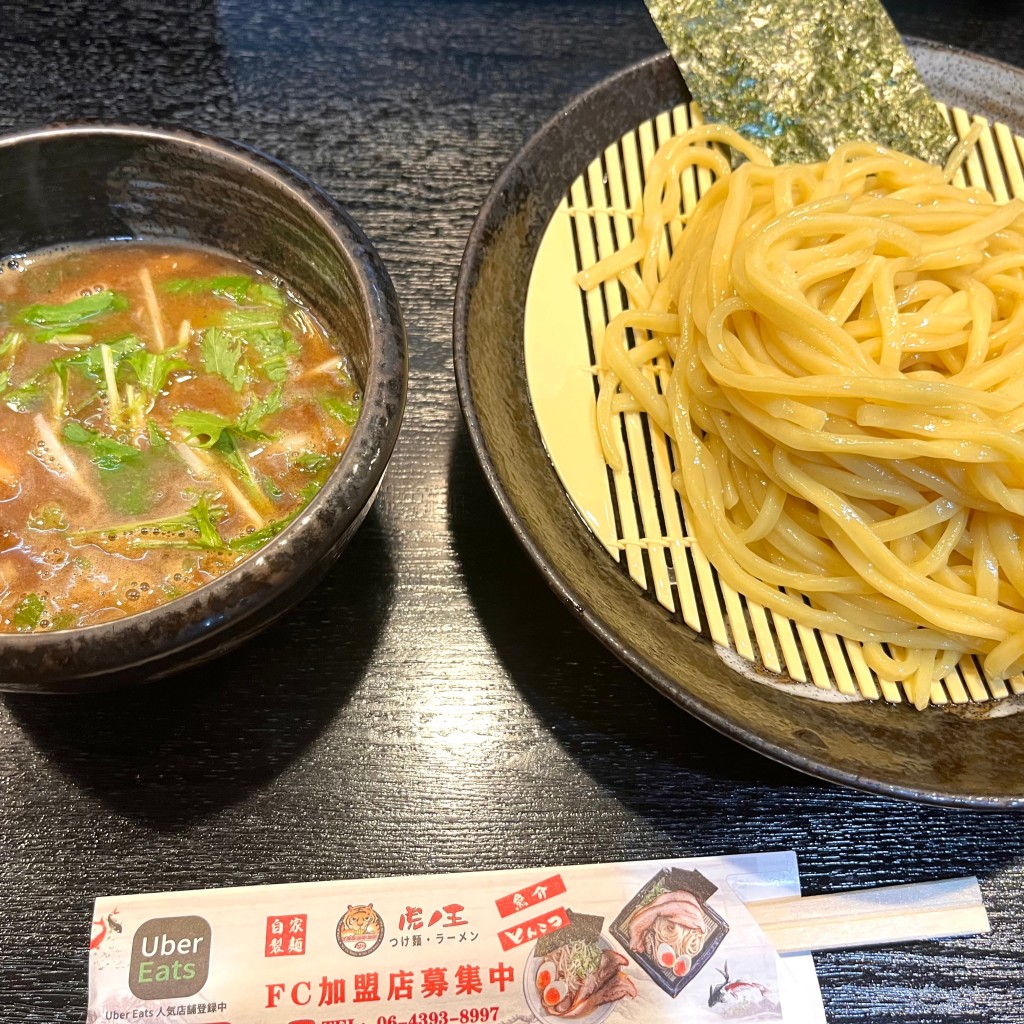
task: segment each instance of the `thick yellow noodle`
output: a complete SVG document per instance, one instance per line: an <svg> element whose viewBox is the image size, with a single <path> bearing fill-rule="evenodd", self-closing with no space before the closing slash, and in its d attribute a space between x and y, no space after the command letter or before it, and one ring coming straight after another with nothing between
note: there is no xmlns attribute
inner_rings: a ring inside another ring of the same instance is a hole
<svg viewBox="0 0 1024 1024"><path fill-rule="evenodd" d="M727 128L701 125L665 143L652 160L632 242L579 276L585 289L617 276L630 296L630 307L607 327L599 355L598 431L608 463L620 465L614 419L622 409L642 409L674 441L677 486L690 530L722 578L739 593L800 623L862 642L867 663L883 679L903 682L917 707L927 706L931 689L966 653L979 655L990 678L1006 678L1024 665L1024 202L997 203L986 191L950 185L953 168L942 169L868 143L845 144L824 164L774 166L762 152ZM693 165L710 169L716 180L691 213L668 261L666 224L680 216L680 175ZM717 144L729 145L748 159L734 171Z"/></svg>

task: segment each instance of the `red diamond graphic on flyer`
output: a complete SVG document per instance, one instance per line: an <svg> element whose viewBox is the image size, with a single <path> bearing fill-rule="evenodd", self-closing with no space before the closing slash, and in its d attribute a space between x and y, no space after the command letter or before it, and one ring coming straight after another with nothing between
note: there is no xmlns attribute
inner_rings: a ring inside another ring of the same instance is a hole
<svg viewBox="0 0 1024 1024"><path fill-rule="evenodd" d="M91 934L88 1024L186 1018L198 1024L550 1024L561 1018L592 1024L747 1021L824 1024L825 1019L813 961L809 954L778 955L747 909L746 902L801 895L795 853L778 853L309 883L173 893L100 897L95 903Z"/></svg>

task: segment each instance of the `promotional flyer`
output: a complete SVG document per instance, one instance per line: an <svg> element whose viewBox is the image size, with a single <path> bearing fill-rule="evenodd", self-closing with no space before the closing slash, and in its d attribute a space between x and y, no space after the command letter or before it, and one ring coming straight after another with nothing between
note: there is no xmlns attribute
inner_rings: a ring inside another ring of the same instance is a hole
<svg viewBox="0 0 1024 1024"><path fill-rule="evenodd" d="M746 902L800 895L795 854L783 853L327 882L100 898L95 904L90 945L89 1023L187 1018L199 1024L513 1024L566 1019L591 1024L752 1021L816 1024L825 1020L811 956L778 956L746 907Z"/></svg>

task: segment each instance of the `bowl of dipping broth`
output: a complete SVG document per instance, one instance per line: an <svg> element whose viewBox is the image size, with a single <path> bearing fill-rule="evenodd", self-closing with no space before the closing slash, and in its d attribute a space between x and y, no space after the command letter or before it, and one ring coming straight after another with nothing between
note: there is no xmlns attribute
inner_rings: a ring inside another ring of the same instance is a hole
<svg viewBox="0 0 1024 1024"><path fill-rule="evenodd" d="M73 692L159 678L221 654L273 622L318 581L350 539L375 497L399 430L407 387L406 341L400 310L387 271L357 224L330 196L288 167L245 146L189 131L127 126L67 126L0 137L0 254L0 455L0 689Z"/></svg>

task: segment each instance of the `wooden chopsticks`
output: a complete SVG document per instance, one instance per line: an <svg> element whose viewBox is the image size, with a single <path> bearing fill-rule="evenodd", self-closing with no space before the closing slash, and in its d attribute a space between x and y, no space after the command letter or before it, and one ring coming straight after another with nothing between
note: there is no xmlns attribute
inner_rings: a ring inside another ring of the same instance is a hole
<svg viewBox="0 0 1024 1024"><path fill-rule="evenodd" d="M791 897L747 903L747 908L780 953L848 948L989 932L990 927L977 879L969 877L850 891L806 897Z"/></svg>

